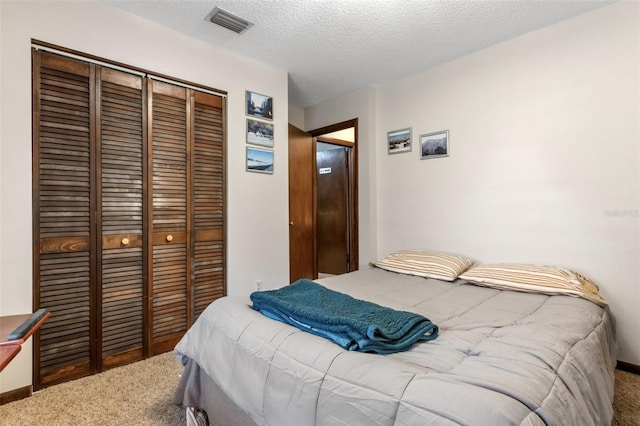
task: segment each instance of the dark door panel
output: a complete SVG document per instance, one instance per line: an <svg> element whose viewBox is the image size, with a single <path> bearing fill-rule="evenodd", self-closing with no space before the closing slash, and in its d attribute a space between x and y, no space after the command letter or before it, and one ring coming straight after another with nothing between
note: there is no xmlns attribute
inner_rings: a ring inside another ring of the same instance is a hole
<svg viewBox="0 0 640 426"><path fill-rule="evenodd" d="M349 238L348 219L348 189L347 148L341 148L318 152L316 156L317 166L317 222L318 230L317 234L318 242L318 272L332 274L342 274L348 272L348 242Z"/></svg>

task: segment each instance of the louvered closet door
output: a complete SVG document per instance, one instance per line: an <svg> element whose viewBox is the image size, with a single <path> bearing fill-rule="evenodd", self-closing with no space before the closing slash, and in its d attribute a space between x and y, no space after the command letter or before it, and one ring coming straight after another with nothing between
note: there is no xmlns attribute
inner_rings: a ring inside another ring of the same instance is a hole
<svg viewBox="0 0 640 426"><path fill-rule="evenodd" d="M151 293L150 303L151 327L151 353L156 354L172 349L187 329L190 312L187 295L190 291L190 269L188 260L189 234L190 223L187 208L189 201L188 161L189 157L187 139L191 131L189 124L187 89L155 81L149 81L151 100L149 109L151 117L149 124L150 141L149 148L152 175L150 189L152 203L150 227L152 231L151 263L150 267Z"/></svg>
<svg viewBox="0 0 640 426"><path fill-rule="evenodd" d="M98 70L99 91L98 110L99 121L98 136L100 159L98 186L100 240L97 281L100 285L98 311L101 340L101 361L100 370L143 358L144 305L145 285L144 279L143 239L143 143L144 137L143 82L141 77L118 71L103 68Z"/></svg>
<svg viewBox="0 0 640 426"><path fill-rule="evenodd" d="M92 331L93 321L91 307L95 302L95 291L91 289L95 259L91 256L94 224L91 213L95 200L91 190L91 170L94 123L93 97L94 67L82 62L34 51L33 56L33 86L34 112L33 121L34 213L34 305L51 310L51 317L42 327L34 349L35 374L34 383L37 388L89 374L96 368L91 356L91 349L95 336Z"/></svg>
<svg viewBox="0 0 640 426"><path fill-rule="evenodd" d="M47 308L53 313L34 338L34 385L37 389L171 350L193 322L209 303L225 294L225 155L224 136L225 105L221 97L53 54L33 50L33 161L34 309Z"/></svg>
<svg viewBox="0 0 640 426"><path fill-rule="evenodd" d="M221 97L199 92L194 92L195 108L193 116L194 127L192 172L193 180L193 236L193 314L195 320L210 302L225 295L225 280L224 213L225 190L224 185L224 159L225 151L223 133L223 101Z"/></svg>

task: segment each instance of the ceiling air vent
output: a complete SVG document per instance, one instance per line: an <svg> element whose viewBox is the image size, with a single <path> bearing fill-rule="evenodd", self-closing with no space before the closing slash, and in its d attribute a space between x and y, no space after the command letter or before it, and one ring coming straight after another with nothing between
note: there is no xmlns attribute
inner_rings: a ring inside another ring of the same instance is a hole
<svg viewBox="0 0 640 426"><path fill-rule="evenodd" d="M212 12L207 16L207 20L213 23L240 34L245 31L254 24L226 11L217 7L212 10Z"/></svg>

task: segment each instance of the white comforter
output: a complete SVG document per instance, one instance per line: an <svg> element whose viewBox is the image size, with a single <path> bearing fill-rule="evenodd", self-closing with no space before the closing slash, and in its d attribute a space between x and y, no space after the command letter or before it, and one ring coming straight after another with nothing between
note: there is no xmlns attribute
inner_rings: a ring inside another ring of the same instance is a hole
<svg viewBox="0 0 640 426"><path fill-rule="evenodd" d="M609 425L612 417L613 378L616 350L612 321L608 311L586 300L565 296L550 296L483 288L457 281L453 283L399 274L374 268L318 281L326 287L383 305L424 315L440 327L440 336L435 340L414 345L409 351L388 355L380 355L346 351L330 341L267 318L251 309L249 298L225 297L208 307L176 347L176 354L194 359L227 395L258 424L277 426L326 425L543 425Z"/></svg>

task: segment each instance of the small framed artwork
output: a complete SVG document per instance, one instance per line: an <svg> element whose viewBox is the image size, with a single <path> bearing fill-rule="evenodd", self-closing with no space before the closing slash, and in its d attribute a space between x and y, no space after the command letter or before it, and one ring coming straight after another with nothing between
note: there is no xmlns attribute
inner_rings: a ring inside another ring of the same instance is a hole
<svg viewBox="0 0 640 426"><path fill-rule="evenodd" d="M408 152L412 150L412 128L407 128L405 129L397 130L388 132L387 134L388 154L394 154Z"/></svg>
<svg viewBox="0 0 640 426"><path fill-rule="evenodd" d="M449 134L448 130L432 133L420 135L421 160L435 158L445 157L449 156L450 149L449 142Z"/></svg>
<svg viewBox="0 0 640 426"><path fill-rule="evenodd" d="M273 174L274 164L274 150L269 150L250 147L247 147L246 168L247 171L271 174Z"/></svg>
<svg viewBox="0 0 640 426"><path fill-rule="evenodd" d="M273 100L271 97L263 95L250 91L246 91L246 115L271 120L273 119Z"/></svg>
<svg viewBox="0 0 640 426"><path fill-rule="evenodd" d="M268 122L247 118L247 124L246 143L256 145L273 148L274 144L273 134L274 130L274 125Z"/></svg>

